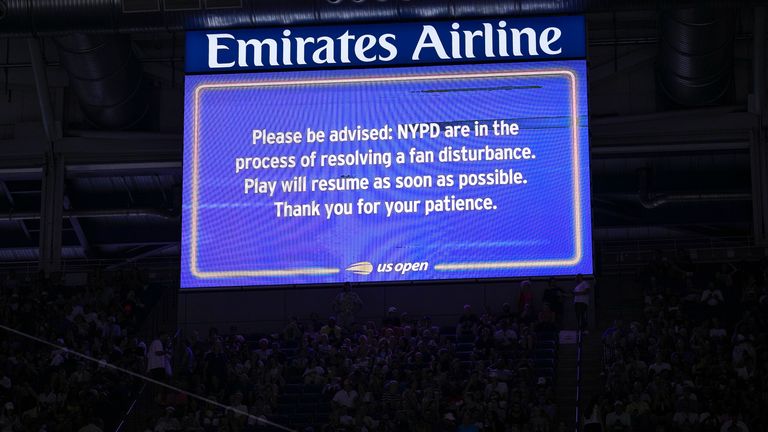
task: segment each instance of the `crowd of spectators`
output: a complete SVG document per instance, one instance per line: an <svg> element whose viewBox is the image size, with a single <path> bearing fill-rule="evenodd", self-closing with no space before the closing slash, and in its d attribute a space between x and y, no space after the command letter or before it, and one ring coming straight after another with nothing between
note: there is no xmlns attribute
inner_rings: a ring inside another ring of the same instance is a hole
<svg viewBox="0 0 768 432"><path fill-rule="evenodd" d="M584 413L586 432L603 430L611 432L648 431L756 432L768 430L768 279L768 267L765 263L713 266L696 266L684 260L670 260L659 255L643 274L641 280L645 297L643 319L629 322L617 321L603 332L606 384L605 393L591 402Z"/></svg>
<svg viewBox="0 0 768 432"><path fill-rule="evenodd" d="M356 315L363 301L347 285L336 298L330 318L291 319L282 331L273 334L241 335L235 327L223 331L213 328L205 335L168 332L145 340L137 334L152 291L135 272L121 272L103 276L96 271L83 286L69 287L54 278L7 275L0 278L0 324L38 340L5 331L0 340L0 432L33 431L70 431L95 432L114 430L133 401L139 401L125 430L164 432L175 431L275 431L272 422L299 430L328 431L552 431L565 428L558 419L553 390L554 362L563 291L552 283L542 295L548 301L543 306L528 282L522 282L520 298L497 309L478 312L466 304L453 326L436 326L428 315L415 319L392 305L379 320L358 320ZM147 384L107 365L140 372L171 387ZM48 341L65 349L55 349L40 342Z"/></svg>
<svg viewBox="0 0 768 432"><path fill-rule="evenodd" d="M145 311L145 301L152 298L152 292L135 271L113 273L105 278L96 272L84 286L70 287L55 277L47 278L30 275L18 276L13 271L0 278L0 322L3 326L61 347L55 348L4 329L0 335L0 432L30 431L95 432L113 429L136 392L137 382L119 372L103 366L105 362L139 372L144 368L146 346L137 336L135 330ZM71 352L82 353L85 358Z"/></svg>
<svg viewBox="0 0 768 432"><path fill-rule="evenodd" d="M332 305L335 315L324 320L315 316L303 321L293 317L280 333L255 336L240 335L235 327L223 332L212 328L207 335L192 334L176 346L165 378L173 385L237 409L220 409L191 399L181 392L163 391L155 398L162 418L147 421L147 429L158 431L252 431L271 430L268 421L300 430L333 431L555 431L559 427L552 385L557 318L549 307L534 315L533 295L515 311L509 303L496 310L477 313L471 305L464 305L455 326L435 326L428 315L415 319L392 305L380 320L360 322L354 315L363 301L346 286ZM548 354L548 360L537 359L536 352ZM524 283L523 292L530 293L530 284ZM250 416L239 415L237 411L248 412ZM172 341L165 335L164 346Z"/></svg>

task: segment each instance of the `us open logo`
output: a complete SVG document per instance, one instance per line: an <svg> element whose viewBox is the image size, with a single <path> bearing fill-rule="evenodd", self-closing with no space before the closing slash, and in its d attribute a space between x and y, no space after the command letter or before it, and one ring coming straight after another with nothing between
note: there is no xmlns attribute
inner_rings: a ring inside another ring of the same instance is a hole
<svg viewBox="0 0 768 432"><path fill-rule="evenodd" d="M399 262L397 263L381 263L375 266L376 273L390 273L394 272L403 275L414 272L421 272L429 270L429 262ZM374 270L374 265L369 262L358 262L348 266L345 271L360 275L370 275Z"/></svg>

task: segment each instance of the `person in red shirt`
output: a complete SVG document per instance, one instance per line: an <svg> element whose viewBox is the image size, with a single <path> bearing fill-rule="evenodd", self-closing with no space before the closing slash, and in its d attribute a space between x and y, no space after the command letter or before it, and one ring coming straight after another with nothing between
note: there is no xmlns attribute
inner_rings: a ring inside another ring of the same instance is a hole
<svg viewBox="0 0 768 432"><path fill-rule="evenodd" d="M531 288L531 283L529 280L525 280L520 283L521 291L518 300L518 313L522 314L527 304L531 309L533 306L533 294Z"/></svg>

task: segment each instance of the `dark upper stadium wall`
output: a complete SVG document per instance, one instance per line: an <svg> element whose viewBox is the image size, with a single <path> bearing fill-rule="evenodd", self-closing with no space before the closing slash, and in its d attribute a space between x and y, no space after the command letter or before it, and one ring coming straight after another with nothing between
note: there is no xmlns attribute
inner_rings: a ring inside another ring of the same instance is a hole
<svg viewBox="0 0 768 432"><path fill-rule="evenodd" d="M324 289L300 289L207 291L182 291L178 297L178 322L184 333L191 334L196 331L204 335L212 325L225 333L233 325L242 333L254 332L280 331L292 316L307 318L316 313L322 323L333 313L331 306L340 289L337 285ZM471 305L474 312L481 314L488 310L499 311L504 303L510 303L513 311L519 311L517 302L521 290L519 281L486 281L480 280L461 283L430 283L387 285L362 285L351 288L361 297L363 304L356 316L359 322L370 320L378 323L390 307L397 307L397 315L405 313L414 320L429 315L435 325L454 325L465 304ZM548 284L544 281L533 281L531 285L538 307L541 294ZM574 282L561 280L557 283L564 289L574 287ZM572 308L566 307L565 318L568 322L573 319Z"/></svg>

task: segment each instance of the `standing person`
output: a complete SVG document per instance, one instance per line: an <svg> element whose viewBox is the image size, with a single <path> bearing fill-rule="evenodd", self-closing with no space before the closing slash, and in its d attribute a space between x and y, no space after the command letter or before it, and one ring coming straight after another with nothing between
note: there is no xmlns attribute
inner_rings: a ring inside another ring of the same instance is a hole
<svg viewBox="0 0 768 432"><path fill-rule="evenodd" d="M574 299L574 305L576 314L577 328L579 330L586 330L587 328L588 310L590 295L592 288L582 275L578 274L576 277L577 284L572 291Z"/></svg>
<svg viewBox="0 0 768 432"><path fill-rule="evenodd" d="M147 372L151 378L159 381L163 381L163 377L171 375L170 354L170 350L165 348L168 344L168 335L164 332L151 342L147 354Z"/></svg>
<svg viewBox="0 0 768 432"><path fill-rule="evenodd" d="M546 289L544 290L542 299L543 303L548 304L550 308L555 314L557 323L559 327L562 327L564 311L563 298L563 291L556 283L555 278L550 278Z"/></svg>
<svg viewBox="0 0 768 432"><path fill-rule="evenodd" d="M334 312L338 318L342 328L349 331L349 327L355 323L355 315L361 308L363 303L358 294L351 291L351 284L347 281L343 286L342 291L337 295L333 305Z"/></svg>
<svg viewBox="0 0 768 432"><path fill-rule="evenodd" d="M584 413L583 424L584 428L583 429L584 432L602 432L603 429L602 424L602 417L599 402L595 396L589 403Z"/></svg>
<svg viewBox="0 0 768 432"><path fill-rule="evenodd" d="M520 284L521 289L518 300L518 314L522 314L525 310L527 305L531 309L533 306L533 294L531 290L531 284L530 280L523 280Z"/></svg>
<svg viewBox="0 0 768 432"><path fill-rule="evenodd" d="M605 422L606 427L609 432L627 432L632 430L631 417L629 413L624 410L624 406L622 401L616 401L614 404L614 411L607 414Z"/></svg>
<svg viewBox="0 0 768 432"><path fill-rule="evenodd" d="M703 305L705 311L705 316L710 317L719 317L722 311L723 306L725 303L725 299L721 290L715 286L715 284L710 282L707 287L702 293L700 300L701 305Z"/></svg>

